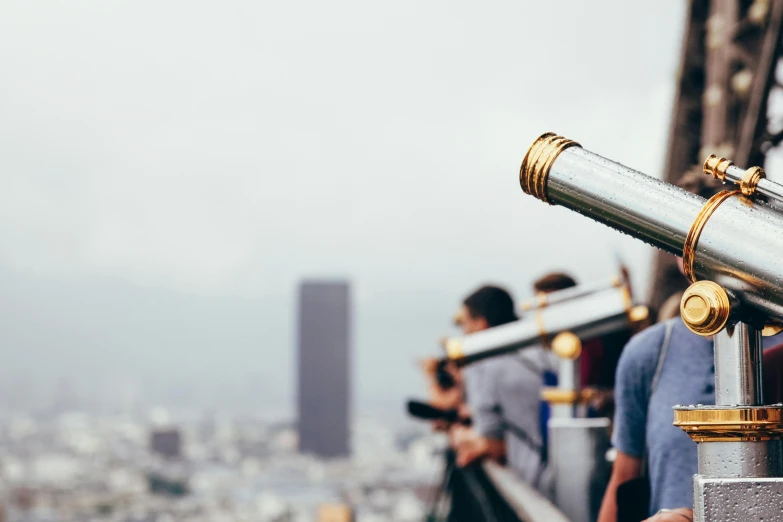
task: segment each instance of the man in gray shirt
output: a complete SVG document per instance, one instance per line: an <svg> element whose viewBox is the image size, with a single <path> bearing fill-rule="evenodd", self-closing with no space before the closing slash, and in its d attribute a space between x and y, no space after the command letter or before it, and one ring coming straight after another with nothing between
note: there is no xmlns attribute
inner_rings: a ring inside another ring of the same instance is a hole
<svg viewBox="0 0 783 522"><path fill-rule="evenodd" d="M543 385L545 372L555 370L555 360L550 352L539 346L528 348L517 354L504 355L473 364L463 370L468 404L473 421L473 429L455 428L452 439L457 450L457 464L463 466L484 457L507 462L521 478L535 487L544 494L551 497L551 479L546 471L545 452L542 425L540 392ZM465 299L460 315L463 331L468 334L512 321L517 319L511 297L505 290L495 287L482 287Z"/></svg>
<svg viewBox="0 0 783 522"><path fill-rule="evenodd" d="M543 386L543 373L555 367L550 352L537 345L518 354L506 355L478 363L466 371L465 378L468 402L473 420L473 428L476 433L491 442L502 441L504 446L504 456L509 465L521 479L532 485L547 496L551 496L551 479L546 470L544 441L542 436L541 407L540 393Z"/></svg>

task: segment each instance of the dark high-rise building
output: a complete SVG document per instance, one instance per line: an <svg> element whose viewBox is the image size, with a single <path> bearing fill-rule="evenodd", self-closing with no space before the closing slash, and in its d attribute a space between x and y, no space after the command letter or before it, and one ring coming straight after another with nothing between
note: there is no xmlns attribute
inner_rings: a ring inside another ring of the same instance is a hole
<svg viewBox="0 0 783 522"><path fill-rule="evenodd" d="M172 427L154 429L150 434L150 448L152 452L170 459L175 459L181 457L181 447L182 443L180 431Z"/></svg>
<svg viewBox="0 0 783 522"><path fill-rule="evenodd" d="M298 332L298 428L300 452L316 454L325 458L349 455L350 363L350 296L349 283L342 281L314 281L303 281L299 288Z"/></svg>

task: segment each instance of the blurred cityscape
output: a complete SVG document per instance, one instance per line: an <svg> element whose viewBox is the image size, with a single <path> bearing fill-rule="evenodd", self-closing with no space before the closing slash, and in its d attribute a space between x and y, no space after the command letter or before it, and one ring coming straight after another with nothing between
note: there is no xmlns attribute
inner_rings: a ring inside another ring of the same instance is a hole
<svg viewBox="0 0 783 522"><path fill-rule="evenodd" d="M0 419L0 494L2 498L2 522L102 522L235 521L285 522L292 521L346 522L405 521L424 520L429 492L442 465L438 440L419 426L402 421L398 415L388 415L382 422L364 418L352 422L350 399L351 317L350 285L348 281L304 281L300 287L297 418L259 416L220 408L218 413L171 413L163 407L112 409L97 408L81 400L72 383L63 380L55 389L48 406L35 411L23 404L4 403L7 414ZM26 385L21 381L15 395L20 396Z"/></svg>
<svg viewBox="0 0 783 522"><path fill-rule="evenodd" d="M248 520L270 522L317 520L317 512L326 504L350 505L358 522L423 520L430 488L442 466L438 451L440 441L416 425L360 419L352 425L353 456L346 458L324 460L297 452L297 435L294 423L241 416L227 417L208 415L176 420L161 407L142 414L94 414L76 410L53 412L45 415L5 414L0 425L0 493L3 521L21 522L110 522L221 521Z"/></svg>
<svg viewBox="0 0 783 522"><path fill-rule="evenodd" d="M368 3L167 2L150 4L88 0L74 4L0 3L0 209L0 343L6 356L0 371L0 522L347 521L423 521L443 470L444 439L402 416L402 398L422 385L415 360L435 353L452 311L472 285L490 281L511 285L522 298L536 276L556 265L575 270L581 280L602 277L618 251L632 265L637 288L646 288L650 249L588 220L522 202L515 174L524 146L544 129L557 130L636 168L672 181L696 162L701 146L731 144L733 137L691 122L729 122L740 113L759 130L759 115L740 109L768 76L748 73L777 58L751 60L734 76L735 66L701 71L708 49L687 44L703 40L708 3L504 2L479 9L471 4L401 2L372 6ZM349 274L352 283L324 285L301 286L305 274ZM679 147L663 161L672 103ZM746 48L725 57L757 57L762 37L737 39ZM551 53L537 50L555 34L558 43ZM714 96L716 79L726 84L722 96ZM677 64L683 30L687 50ZM744 23L742 37L761 25ZM765 141L751 138L754 151Z"/></svg>

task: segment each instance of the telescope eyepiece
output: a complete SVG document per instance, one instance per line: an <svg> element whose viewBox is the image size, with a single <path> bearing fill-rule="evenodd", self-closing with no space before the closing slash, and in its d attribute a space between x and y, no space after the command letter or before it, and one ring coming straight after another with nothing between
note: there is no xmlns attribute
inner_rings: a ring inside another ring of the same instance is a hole
<svg viewBox="0 0 783 522"><path fill-rule="evenodd" d="M546 195L547 180L550 168L561 152L570 147L582 147L578 143L550 132L542 135L534 142L525 155L520 170L520 184L523 191L551 205Z"/></svg>
<svg viewBox="0 0 783 522"><path fill-rule="evenodd" d="M713 176L717 180L725 182L726 180L726 172L729 167L733 166L733 162L725 158L720 158L713 154L706 159L706 160L703 166L703 170L704 174Z"/></svg>

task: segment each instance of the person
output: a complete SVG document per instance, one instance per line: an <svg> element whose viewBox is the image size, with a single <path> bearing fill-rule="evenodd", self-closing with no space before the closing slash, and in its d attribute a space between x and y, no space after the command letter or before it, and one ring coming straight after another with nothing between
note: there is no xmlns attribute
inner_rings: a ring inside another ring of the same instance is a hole
<svg viewBox="0 0 783 522"><path fill-rule="evenodd" d="M604 335L596 338L582 340L582 353L578 361L579 381L580 387L590 387L593 391L593 395L586 412L589 417L611 417L613 410L613 394L615 371L622 349L630 337L630 331L623 330ZM536 296L555 292L576 286L577 282L573 277L565 273L555 272L546 275L535 281L533 286ZM544 403L542 409L542 424L545 442L547 433L546 426L549 408L548 404ZM557 375L545 372L545 385L552 386L557 385Z"/></svg>
<svg viewBox="0 0 783 522"><path fill-rule="evenodd" d="M715 377L713 341L689 331L679 316L647 329L633 337L624 350L617 369L616 410L612 442L617 451L612 474L599 517L599 522L613 522L617 520L616 507L616 495L619 484L640 477L645 456L650 484L650 514L665 509L689 508L692 504L692 477L697 471L697 447L685 432L673 425L672 407L678 404L715 404L714 381ZM777 349L764 351L765 375L780 367L781 358ZM668 337L668 348L663 359L657 385L652 390L652 382L660 359L665 337ZM777 402L781 393L773 388L766 399ZM780 343L780 337L764 338L765 346ZM774 386L772 378L768 378L767 388Z"/></svg>
<svg viewBox="0 0 783 522"><path fill-rule="evenodd" d="M521 522L512 509L493 486L482 467L475 465L480 458L486 457L502 463L506 461L506 447L495 440L482 437L465 424L436 421L433 428L437 431L448 431L450 444L444 455L446 460L443 478L439 491L446 492L450 501L446 521L455 522L482 520L495 520L499 522ZM517 320L513 300L508 292L498 287L484 286L464 299L457 322L465 335ZM453 363L444 365L438 359L430 359L423 362L422 367L428 381L429 404L440 409L456 409L462 418L471 417L471 411L466 402L466 380L470 370L457 368ZM432 518L436 518L438 500L436 496L431 511ZM473 367L481 366L486 363L476 363Z"/></svg>
<svg viewBox="0 0 783 522"><path fill-rule="evenodd" d="M428 358L421 362L421 368L426 378L428 401L431 406L443 410L457 410L460 418L469 418L470 414L464 399L464 385L461 371L454 365L435 358ZM432 422L434 431L439 432L448 431L452 423L442 420L437 420Z"/></svg>
<svg viewBox="0 0 783 522"><path fill-rule="evenodd" d="M550 352L538 345L517 353L496 357L472 364L463 370L468 405L473 421L473 428L452 427L452 440L457 452L457 464L464 467L482 458L487 458L509 465L522 480L526 481L545 495L551 497L551 479L545 472L545 450L542 435L540 411L540 394L545 372L554 370L554 360ZM507 290L494 286L483 286L464 299L460 314L460 326L466 335L517 320L513 300Z"/></svg>
<svg viewBox="0 0 783 522"><path fill-rule="evenodd" d="M764 350L763 357L763 376L762 380L764 397L766 403L771 404L783 402L783 344L780 344ZM693 520L693 510L689 507L681 507L679 508L663 508L657 511L656 514L649 518L646 522L682 522L688 520ZM776 341L780 341L780 335L774 337Z"/></svg>
<svg viewBox="0 0 783 522"><path fill-rule="evenodd" d="M599 513L598 522L614 522L618 521L617 496L620 485L641 477L645 466L649 482L649 516L663 510L680 510L660 512L655 520L684 520L692 507L692 477L697 471L697 447L687 434L673 425L672 407L678 404L715 404L715 377L713 345L712 340L691 332L678 316L650 327L632 338L623 351L617 368L615 393L616 407L612 440L616 453L612 474ZM715 193L717 188L708 177L698 174L698 178L686 175L681 185L706 198ZM780 337L764 338L765 347L780 343Z"/></svg>

